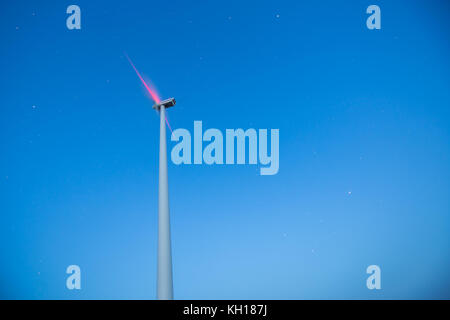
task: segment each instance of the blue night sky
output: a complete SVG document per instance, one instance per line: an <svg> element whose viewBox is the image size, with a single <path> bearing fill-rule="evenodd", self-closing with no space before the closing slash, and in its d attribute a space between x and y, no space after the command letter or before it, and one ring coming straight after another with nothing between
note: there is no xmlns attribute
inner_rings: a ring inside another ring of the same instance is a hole
<svg viewBox="0 0 450 320"><path fill-rule="evenodd" d="M169 181L175 299L450 299L450 114L449 5L447 1L152 1L3 1L0 7L1 44L0 59L0 299L156 299L156 268L159 120L152 103L123 53L127 53L141 73L153 82L162 98L176 97L177 105L167 111L172 128L185 128L193 133L193 120L203 120L203 128L280 129L280 168L277 175L260 176L260 165L176 165L169 161ZM81 30L66 29L66 7L74 3L81 7ZM81 266L81 290L66 289L66 267L73 264ZM368 30L366 8L373 3L381 7L381 30ZM374 264L381 267L381 290L368 290L366 267ZM176 143L168 141L168 153Z"/></svg>

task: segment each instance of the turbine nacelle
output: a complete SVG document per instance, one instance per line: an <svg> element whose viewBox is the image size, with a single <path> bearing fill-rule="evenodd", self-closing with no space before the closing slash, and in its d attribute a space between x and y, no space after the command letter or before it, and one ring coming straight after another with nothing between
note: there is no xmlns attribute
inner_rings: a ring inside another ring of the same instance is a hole
<svg viewBox="0 0 450 320"><path fill-rule="evenodd" d="M156 110L160 110L161 106L164 106L166 109L175 105L176 104L176 100L173 98L168 98L170 99L166 99L154 105L153 106L152 108Z"/></svg>

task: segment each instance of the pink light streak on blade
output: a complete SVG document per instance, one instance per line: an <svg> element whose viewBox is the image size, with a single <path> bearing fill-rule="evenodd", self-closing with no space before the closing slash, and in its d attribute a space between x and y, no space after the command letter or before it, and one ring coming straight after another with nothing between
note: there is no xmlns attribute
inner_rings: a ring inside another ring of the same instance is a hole
<svg viewBox="0 0 450 320"><path fill-rule="evenodd" d="M156 104L160 102L160 99L156 92L151 89L147 84L138 71L129 57L125 54L126 57L136 73L150 95Z"/></svg>
<svg viewBox="0 0 450 320"><path fill-rule="evenodd" d="M169 129L170 129L171 133L173 133L173 132L167 118L167 117L166 115L165 120L166 122Z"/></svg>
<svg viewBox="0 0 450 320"><path fill-rule="evenodd" d="M154 101L155 103L159 103L161 101L159 97L155 91L150 88L150 87L145 81L131 60L125 52L125 55L130 64L131 65L148 92ZM173 132L167 118L167 116L165 116L165 120L167 125L171 132Z"/></svg>

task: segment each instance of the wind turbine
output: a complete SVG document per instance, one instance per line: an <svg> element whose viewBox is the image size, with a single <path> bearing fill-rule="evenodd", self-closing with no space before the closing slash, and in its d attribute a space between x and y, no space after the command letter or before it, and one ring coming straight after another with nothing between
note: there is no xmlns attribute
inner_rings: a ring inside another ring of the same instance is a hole
<svg viewBox="0 0 450 320"><path fill-rule="evenodd" d="M152 98L155 102L154 109L160 112L160 134L159 157L159 178L158 201L158 227L157 282L157 300L173 300L173 294L172 263L171 245L170 222L169 210L167 160L166 129L165 122L170 127L165 114L165 109L173 106L177 103L173 97L162 101L157 94L144 80L129 57L125 54L126 57L141 81Z"/></svg>
<svg viewBox="0 0 450 320"><path fill-rule="evenodd" d="M174 106L176 102L174 98L170 98L155 104L153 108L160 111L160 134L159 157L159 178L158 201L158 255L157 278L157 296L158 300L169 300L173 299L172 259L171 250L170 220L169 211L168 184L167 153L166 138L165 109Z"/></svg>

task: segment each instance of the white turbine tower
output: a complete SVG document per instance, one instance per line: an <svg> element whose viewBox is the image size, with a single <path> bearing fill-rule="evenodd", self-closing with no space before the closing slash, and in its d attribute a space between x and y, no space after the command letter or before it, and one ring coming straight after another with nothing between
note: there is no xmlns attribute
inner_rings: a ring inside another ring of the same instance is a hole
<svg viewBox="0 0 450 320"><path fill-rule="evenodd" d="M162 101L154 105L153 108L160 111L160 134L159 167L159 179L158 202L158 255L157 278L157 300L169 300L173 299L172 259L171 248L170 222L169 211L168 184L167 153L166 138L165 109L174 106L176 102L174 98L170 98Z"/></svg>

